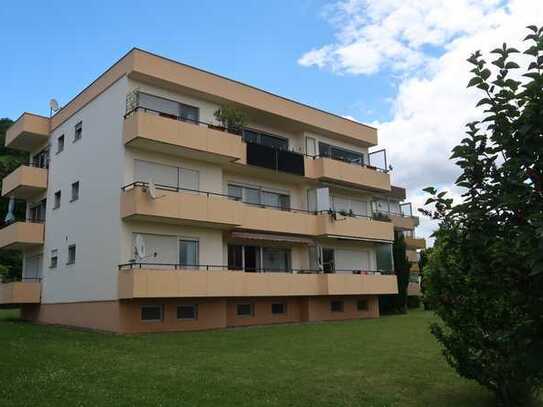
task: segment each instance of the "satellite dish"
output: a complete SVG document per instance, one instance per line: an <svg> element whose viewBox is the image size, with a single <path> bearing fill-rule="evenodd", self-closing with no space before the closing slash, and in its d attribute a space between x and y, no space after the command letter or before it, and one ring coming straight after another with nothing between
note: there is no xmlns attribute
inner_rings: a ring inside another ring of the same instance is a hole
<svg viewBox="0 0 543 407"><path fill-rule="evenodd" d="M52 98L49 102L49 106L52 112L54 112L58 111L60 107L56 99Z"/></svg>
<svg viewBox="0 0 543 407"><path fill-rule="evenodd" d="M148 182L147 191L151 199L156 200L154 199L159 199L165 197L165 195L158 195L158 193L155 185L151 178Z"/></svg>

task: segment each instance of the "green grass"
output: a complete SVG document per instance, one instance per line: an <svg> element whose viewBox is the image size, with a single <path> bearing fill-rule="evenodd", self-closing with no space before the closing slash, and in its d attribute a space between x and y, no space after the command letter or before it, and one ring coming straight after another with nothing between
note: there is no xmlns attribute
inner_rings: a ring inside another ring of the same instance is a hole
<svg viewBox="0 0 543 407"><path fill-rule="evenodd" d="M433 317L431 313L413 310L409 315L385 317L374 320L248 328L206 332L121 336L35 325L18 321L16 310L0 310L0 406L163 406L391 406L489 406L493 404L492 396L476 384L459 378L443 359L438 346L427 329Z"/></svg>

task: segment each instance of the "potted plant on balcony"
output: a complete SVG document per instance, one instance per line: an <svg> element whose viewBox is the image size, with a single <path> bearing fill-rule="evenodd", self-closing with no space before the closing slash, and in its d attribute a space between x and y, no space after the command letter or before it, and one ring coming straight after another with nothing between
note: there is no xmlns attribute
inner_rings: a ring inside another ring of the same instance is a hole
<svg viewBox="0 0 543 407"><path fill-rule="evenodd" d="M391 218L386 214L381 212L375 212L373 216L373 219L379 221L387 222L391 222Z"/></svg>
<svg viewBox="0 0 543 407"><path fill-rule="evenodd" d="M243 130L247 123L248 119L246 113L230 105L222 106L214 112L215 119L223 125L221 126L229 132L234 134L241 135Z"/></svg>

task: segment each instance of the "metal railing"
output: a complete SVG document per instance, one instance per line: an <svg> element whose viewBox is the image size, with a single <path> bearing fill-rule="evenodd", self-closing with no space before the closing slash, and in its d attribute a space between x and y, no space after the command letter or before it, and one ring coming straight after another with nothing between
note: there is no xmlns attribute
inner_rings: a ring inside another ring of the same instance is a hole
<svg viewBox="0 0 543 407"><path fill-rule="evenodd" d="M7 222L2 222L0 225L0 229L2 229L16 223L30 223L41 224L45 223L45 219L26 218L20 219L15 218L14 220Z"/></svg>
<svg viewBox="0 0 543 407"><path fill-rule="evenodd" d="M229 271L236 272L259 273L276 273L278 272L294 274L322 274L349 273L359 275L387 275L394 274L394 271L376 270L352 269L335 269L332 271L325 271L321 269L301 269L291 268L287 269L259 268L238 268L227 265L220 265L198 264L189 265L176 263L137 262L130 262L118 265L120 271L125 270L134 271L152 268L157 268L166 271L192 271L196 272L201 271Z"/></svg>

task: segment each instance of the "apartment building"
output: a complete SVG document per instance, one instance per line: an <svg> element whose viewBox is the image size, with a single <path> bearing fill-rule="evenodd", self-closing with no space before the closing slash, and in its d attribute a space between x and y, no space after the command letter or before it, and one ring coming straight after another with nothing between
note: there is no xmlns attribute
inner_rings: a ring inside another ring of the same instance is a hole
<svg viewBox="0 0 543 407"><path fill-rule="evenodd" d="M3 179L2 196L11 198L16 205L26 205L26 218L9 222L0 231L0 249L23 251L23 281L0 284L0 305L20 306L23 318L42 323L69 325L124 333L175 330L197 330L249 325L379 317L378 296L397 292L390 247L396 233L404 233L415 272L417 252L425 243L412 235L418 223L402 188L391 186L385 151L378 150L376 129L138 49L133 49L49 118L24 112L7 132L5 146L30 153L28 162ZM243 129L232 129L217 120L214 112L226 105L246 114L247 122ZM415 277L409 293L417 296Z"/></svg>

